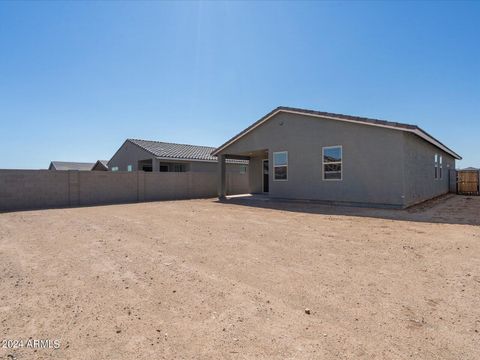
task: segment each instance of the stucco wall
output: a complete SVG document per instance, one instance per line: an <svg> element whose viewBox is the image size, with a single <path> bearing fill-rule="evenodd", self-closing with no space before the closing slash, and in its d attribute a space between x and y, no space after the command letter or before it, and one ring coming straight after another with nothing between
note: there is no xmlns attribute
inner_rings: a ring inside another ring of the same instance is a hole
<svg viewBox="0 0 480 360"><path fill-rule="evenodd" d="M102 204L128 203L142 201L212 197L217 196L217 176L216 172L192 173L147 173L142 171L134 172L102 172L27 170L0 170L0 211L7 211L25 209L33 209ZM248 174L227 173L228 194L248 193Z"/></svg>
<svg viewBox="0 0 480 360"><path fill-rule="evenodd" d="M405 171L405 183L406 205L409 206L446 193L450 192L450 170L455 170L455 159L450 155L429 143L426 142L413 134L403 133L405 141L404 143L405 163L404 167ZM442 179L435 179L435 165L434 158L435 154L443 156L443 174Z"/></svg>
<svg viewBox="0 0 480 360"><path fill-rule="evenodd" d="M270 168L269 184L271 197L298 199L309 199L327 201L372 204L400 207L404 206L404 160L403 146L404 140L402 131L338 121L293 114L280 113L221 152L223 154L241 154L268 149ZM343 181L323 181L322 176L322 146L343 145ZM288 181L274 181L272 154L277 151L288 151L289 162L288 173ZM250 176L253 180L252 189L256 190L261 182L261 170L257 168L256 159L252 159L250 166Z"/></svg>
<svg viewBox="0 0 480 360"><path fill-rule="evenodd" d="M456 169L450 169L449 174L449 192L454 193L458 192L457 191L457 173Z"/></svg>
<svg viewBox="0 0 480 360"><path fill-rule="evenodd" d="M127 171L127 166L132 165L133 172L138 170L138 160L145 160L152 159L155 157L148 152L142 149L138 146L126 140L109 161L108 164L110 171L113 167L117 166L119 171Z"/></svg>

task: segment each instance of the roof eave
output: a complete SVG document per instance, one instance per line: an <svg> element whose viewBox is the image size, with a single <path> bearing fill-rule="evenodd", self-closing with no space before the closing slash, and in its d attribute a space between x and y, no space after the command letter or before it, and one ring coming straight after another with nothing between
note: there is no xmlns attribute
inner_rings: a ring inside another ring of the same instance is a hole
<svg viewBox="0 0 480 360"><path fill-rule="evenodd" d="M313 112L309 112L290 108L280 107L276 108L238 134L210 153L213 156L217 156L223 150L256 128L264 123L277 114L281 112L289 113L307 116L317 117L346 122L356 123L369 126L373 126L414 133L428 142L445 151L456 159L460 160L463 158L417 126L406 126L402 127L385 124L373 123L351 119L342 118L320 114L316 114Z"/></svg>
<svg viewBox="0 0 480 360"><path fill-rule="evenodd" d="M423 130L421 128L417 127L412 133L413 133L420 137L426 141L439 148L449 154L453 157L458 160L462 160L462 157L458 154L427 133Z"/></svg>

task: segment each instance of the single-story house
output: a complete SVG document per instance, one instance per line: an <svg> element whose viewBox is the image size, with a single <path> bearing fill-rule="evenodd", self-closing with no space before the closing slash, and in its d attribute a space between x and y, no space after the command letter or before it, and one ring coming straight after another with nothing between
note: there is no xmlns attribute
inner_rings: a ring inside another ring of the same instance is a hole
<svg viewBox="0 0 480 360"><path fill-rule="evenodd" d="M210 154L216 148L212 147L193 145L134 139L127 139L108 162L108 167L110 171L136 171L157 172L217 172L217 157ZM228 172L236 172L244 174L248 174L248 161L231 159L228 162Z"/></svg>
<svg viewBox="0 0 480 360"><path fill-rule="evenodd" d="M52 161L49 166L48 170L71 170L88 171L92 170L92 168L95 164L96 163L75 162L53 161Z"/></svg>
<svg viewBox="0 0 480 360"><path fill-rule="evenodd" d="M97 160L97 161L93 166L91 169L93 171L108 171L108 160Z"/></svg>
<svg viewBox="0 0 480 360"><path fill-rule="evenodd" d="M375 119L286 107L278 107L213 151L211 155L219 157L219 198L225 198L225 162L229 159L249 160L249 184L251 193L262 193L274 198L313 200L329 203L403 208L449 192L449 169L455 169L455 160L462 159L459 155L416 125L412 125Z"/></svg>

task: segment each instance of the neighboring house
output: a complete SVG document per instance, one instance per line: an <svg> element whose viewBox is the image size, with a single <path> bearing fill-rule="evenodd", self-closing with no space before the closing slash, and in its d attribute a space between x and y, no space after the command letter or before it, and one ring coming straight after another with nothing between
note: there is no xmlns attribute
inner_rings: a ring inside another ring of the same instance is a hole
<svg viewBox="0 0 480 360"><path fill-rule="evenodd" d="M278 107L211 153L219 159L219 197L225 197L225 159L240 159L249 160L249 171L250 193L267 193L270 197L279 198L324 201L324 202L400 208L404 208L448 192L449 188L449 169L455 169L455 160L462 158L453 151L417 126L367 118L285 107Z"/></svg>
<svg viewBox="0 0 480 360"><path fill-rule="evenodd" d="M93 166L91 169L93 171L108 171L108 160L98 160Z"/></svg>
<svg viewBox="0 0 480 360"><path fill-rule="evenodd" d="M155 141L132 139L127 139L108 162L108 168L112 171L131 171L162 172L213 172L217 171L217 158L210 154L215 148L211 147L171 143ZM248 161L242 160L228 160L228 172L234 172L247 173L248 166Z"/></svg>
<svg viewBox="0 0 480 360"><path fill-rule="evenodd" d="M95 163L74 162L52 161L49 166L48 170L75 170L86 171L90 171L95 164Z"/></svg>

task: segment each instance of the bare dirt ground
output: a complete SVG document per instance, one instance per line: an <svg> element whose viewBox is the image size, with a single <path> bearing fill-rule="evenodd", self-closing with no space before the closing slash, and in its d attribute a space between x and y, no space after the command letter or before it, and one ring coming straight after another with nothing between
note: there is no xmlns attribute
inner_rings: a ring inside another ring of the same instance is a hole
<svg viewBox="0 0 480 360"><path fill-rule="evenodd" d="M346 208L301 204L235 200L225 203L209 200L177 201L8 213L0 214L0 339L57 339L61 341L60 349L0 348L0 359L205 359L209 358L352 359L480 359L480 197L449 196L405 211Z"/></svg>

